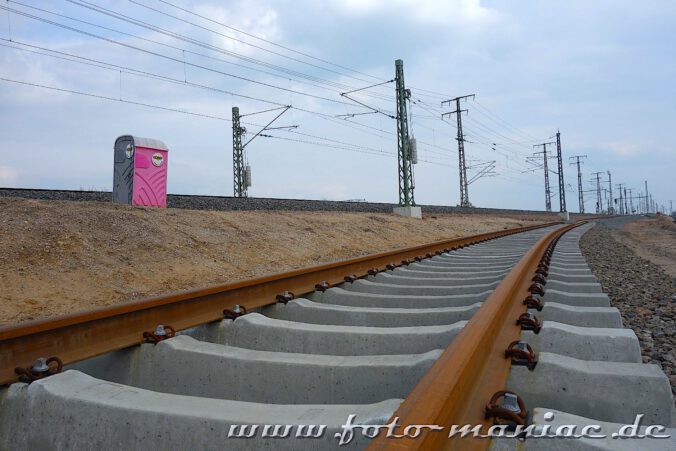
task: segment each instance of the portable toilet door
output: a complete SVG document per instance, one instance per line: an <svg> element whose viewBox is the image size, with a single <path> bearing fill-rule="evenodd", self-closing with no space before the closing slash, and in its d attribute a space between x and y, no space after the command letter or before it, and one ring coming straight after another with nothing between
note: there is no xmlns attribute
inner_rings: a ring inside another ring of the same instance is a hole
<svg viewBox="0 0 676 451"><path fill-rule="evenodd" d="M113 201L138 206L152 206L166 208L168 149L165 144L157 140L126 135L118 138L115 144L115 160Z"/></svg>
<svg viewBox="0 0 676 451"><path fill-rule="evenodd" d="M134 148L134 140L133 136L126 135L118 138L115 143L114 148L114 175L112 201L116 203L121 203L131 205L132 201L134 168L133 166Z"/></svg>
<svg viewBox="0 0 676 451"><path fill-rule="evenodd" d="M166 204L167 178L167 159L168 149L161 141L134 137L134 169L133 186L132 205L139 206L151 206L165 208Z"/></svg>

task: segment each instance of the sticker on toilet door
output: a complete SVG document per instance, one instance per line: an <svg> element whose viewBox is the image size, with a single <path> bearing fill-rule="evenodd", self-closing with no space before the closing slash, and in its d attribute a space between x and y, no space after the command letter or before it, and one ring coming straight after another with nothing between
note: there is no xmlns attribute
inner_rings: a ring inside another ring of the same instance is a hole
<svg viewBox="0 0 676 451"><path fill-rule="evenodd" d="M152 162L154 166L158 167L162 165L164 161L164 156L160 153L154 153L152 157Z"/></svg>

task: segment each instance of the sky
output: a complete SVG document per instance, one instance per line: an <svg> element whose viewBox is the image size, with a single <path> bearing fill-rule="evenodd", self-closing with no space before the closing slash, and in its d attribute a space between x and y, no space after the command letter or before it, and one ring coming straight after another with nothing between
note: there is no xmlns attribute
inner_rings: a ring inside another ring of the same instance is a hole
<svg viewBox="0 0 676 451"><path fill-rule="evenodd" d="M113 174L113 143L118 136L129 134L161 140L169 146L169 193L232 196L233 188L231 107L239 106L242 118L249 139L282 110L259 112L292 105L272 126L297 128L268 130L245 146L246 157L252 171L251 197L261 197L398 202L398 185L394 74L396 58L404 60L404 80L412 95L408 107L410 133L416 138L420 162L414 166L415 200L418 204L457 205L460 197L455 115L442 119L442 101L475 93L461 104L469 180L489 165L495 168L469 185L469 199L474 206L545 210L543 157L533 145L551 141L560 130L568 211L578 211L577 170L570 157L582 154L582 177L586 212L596 211L596 172L600 172L604 210L607 204L610 170L614 198L621 182L636 198L647 180L650 194L668 209L670 199L676 200L676 146L671 135L676 121L676 3L667 1L600 0L500 1L458 0L280 0L210 1L158 0L1 1L0 5L0 187L111 190ZM559 210L556 158L548 160L553 210ZM369 86L349 96L372 110L340 94Z"/></svg>

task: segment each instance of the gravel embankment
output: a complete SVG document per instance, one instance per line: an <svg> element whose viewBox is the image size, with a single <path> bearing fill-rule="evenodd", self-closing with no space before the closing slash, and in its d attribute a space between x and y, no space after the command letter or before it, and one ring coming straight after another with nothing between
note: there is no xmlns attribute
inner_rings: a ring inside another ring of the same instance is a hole
<svg viewBox="0 0 676 451"><path fill-rule="evenodd" d="M219 196L180 195L170 194L167 197L167 207L174 208L201 210L234 211L275 210L312 211L362 212L385 213L391 213L396 204L355 201L339 201L263 198L240 198ZM0 188L0 197L20 197L30 199L80 201L98 201L107 202L111 200L111 193L104 191L80 191L56 190ZM421 205L423 213L432 214L454 213L469 214L489 214L534 215L547 216L554 220L560 219L556 213L549 213L542 211L484 208L465 208L449 206L431 205ZM573 218L578 214L571 214Z"/></svg>
<svg viewBox="0 0 676 451"><path fill-rule="evenodd" d="M623 318L624 326L634 330L639 339L644 363L651 363L659 365L670 379L673 393L676 394L676 283L661 268L638 256L627 247L614 239L608 226L599 224L582 236L580 246L593 273L599 280L611 301L611 305L619 309Z"/></svg>

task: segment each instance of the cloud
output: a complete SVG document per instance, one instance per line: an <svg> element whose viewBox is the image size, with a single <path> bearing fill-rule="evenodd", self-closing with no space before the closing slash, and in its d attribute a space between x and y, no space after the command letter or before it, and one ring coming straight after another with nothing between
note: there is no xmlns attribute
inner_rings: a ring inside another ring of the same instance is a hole
<svg viewBox="0 0 676 451"><path fill-rule="evenodd" d="M19 174L18 170L12 167L0 165L0 187L15 187Z"/></svg>
<svg viewBox="0 0 676 451"><path fill-rule="evenodd" d="M267 40L275 40L279 38L278 14L273 8L257 1L243 1L226 8L220 6L204 4L196 7L195 12L212 20L246 32ZM205 27L220 33L218 34L211 34L212 44L226 50L248 55L262 52L254 47L225 36L228 36L245 41L257 46L264 46L263 42L247 36L243 36L232 30L210 22ZM199 22L190 18L191 22Z"/></svg>
<svg viewBox="0 0 676 451"><path fill-rule="evenodd" d="M599 147L612 153L623 156L633 156L637 155L641 153L641 147L633 143L628 142L624 141L616 141L614 142L607 142L600 145Z"/></svg>
<svg viewBox="0 0 676 451"><path fill-rule="evenodd" d="M336 0L335 6L351 14L363 16L380 14L386 12L399 11L421 23L430 24L450 24L470 29L478 27L482 28L498 21L501 15L495 10L482 6L480 0L434 0L421 2L417 0Z"/></svg>

